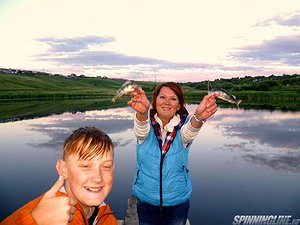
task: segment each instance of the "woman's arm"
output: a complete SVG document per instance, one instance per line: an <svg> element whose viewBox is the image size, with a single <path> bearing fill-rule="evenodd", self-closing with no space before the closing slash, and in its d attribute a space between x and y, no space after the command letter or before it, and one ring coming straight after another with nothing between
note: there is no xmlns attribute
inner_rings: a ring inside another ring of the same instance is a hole
<svg viewBox="0 0 300 225"><path fill-rule="evenodd" d="M149 120L147 119L144 121L140 121L137 117L137 113L134 119L134 131L135 135L138 140L140 144L145 140L148 135L149 131L150 131L150 127Z"/></svg>
<svg viewBox="0 0 300 225"><path fill-rule="evenodd" d="M136 90L130 93L131 98L128 102L127 104L133 109L137 112L136 115L137 119L140 121L146 121L148 118L148 112L150 107L150 103L145 93L139 86L135 85L134 87L135 89Z"/></svg>
<svg viewBox="0 0 300 225"><path fill-rule="evenodd" d="M128 101L128 105L137 112L136 113L134 120L134 129L135 135L140 143L146 138L149 132L150 128L150 126L148 118L148 112L150 107L150 103L145 93L141 88L136 85L137 86L134 86L135 90L131 94L130 93L131 97L130 101Z"/></svg>
<svg viewBox="0 0 300 225"><path fill-rule="evenodd" d="M215 94L206 95L199 104L195 112L191 117L188 123L185 124L181 129L181 136L183 145L186 146L189 144L191 144L199 132L205 121L214 114L217 110L216 98L218 95L214 93Z"/></svg>
<svg viewBox="0 0 300 225"><path fill-rule="evenodd" d="M198 128L202 127L203 123L214 114L217 110L217 108L216 99L218 95L217 93L215 93L208 95L204 96L204 97L198 106L194 114L191 119L191 124L194 128Z"/></svg>
<svg viewBox="0 0 300 225"><path fill-rule="evenodd" d="M202 127L197 128L193 127L191 123L192 116L189 121L190 122L188 122L182 126L181 131L181 137L183 145L184 146L188 146L186 145L191 144L199 132L201 128Z"/></svg>

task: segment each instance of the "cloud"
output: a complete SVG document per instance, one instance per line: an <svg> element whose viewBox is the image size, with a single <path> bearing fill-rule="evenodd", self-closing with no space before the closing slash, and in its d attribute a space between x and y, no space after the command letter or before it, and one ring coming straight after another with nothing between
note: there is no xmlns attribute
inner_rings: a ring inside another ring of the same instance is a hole
<svg viewBox="0 0 300 225"><path fill-rule="evenodd" d="M133 65L141 65L145 64L150 65L167 64L167 61L159 60L151 58L142 57L134 56L129 56L119 53L111 51L84 51L76 53L66 55L61 57L55 55L53 56L46 56L39 58L39 60L50 61L66 64L73 65L91 65L89 66L98 65L110 65L119 66L124 65L122 66Z"/></svg>
<svg viewBox="0 0 300 225"><path fill-rule="evenodd" d="M264 61L274 61L283 63L289 65L294 66L298 66L300 63L300 44L299 40L300 38L300 34L298 35L286 36L282 36L272 39L263 41L262 44L245 46L240 48L235 52L230 55L238 60L245 61L257 61L255 60Z"/></svg>
<svg viewBox="0 0 300 225"><path fill-rule="evenodd" d="M300 12L298 15L294 15L288 18L283 18L282 16L278 16L274 17L274 21L279 25L286 26L300 26Z"/></svg>
<svg viewBox="0 0 300 225"><path fill-rule="evenodd" d="M107 43L115 41L116 40L112 37L106 37L94 36L90 35L90 36L77 37L71 38L59 38L51 37L35 39L38 40L36 41L43 42L49 45L50 47L49 51L54 53L75 52L80 51L86 49L88 49L89 45L103 45Z"/></svg>
<svg viewBox="0 0 300 225"><path fill-rule="evenodd" d="M261 61L266 61L273 62L279 65L279 63L291 66L299 66L300 62L300 41L299 43L300 34L295 33L297 34L284 36L283 35L275 37L272 39L264 40L260 44L244 46L229 54L234 58L242 62L248 62L252 61L256 62ZM288 14L278 14L271 18L264 20L258 21L253 27L263 27L276 25L288 27L295 27L300 26L300 10L296 11L296 12Z"/></svg>
<svg viewBox="0 0 300 225"><path fill-rule="evenodd" d="M101 70L101 67L105 67L114 70L123 68L127 68L130 66L134 66L137 70L141 70L144 72L157 72L161 70L214 70L237 71L253 70L253 67L243 66L233 66L227 67L218 63L202 63L180 62L173 62L166 60L148 57L132 56L112 51L90 50L89 45L98 45L102 46L108 43L116 41L114 37L87 36L83 37L63 38L55 38L51 37L36 39L37 41L45 43L50 46L48 52L34 56L34 61L45 61L54 63L60 65L69 65L75 67L79 67L83 66Z"/></svg>
<svg viewBox="0 0 300 225"><path fill-rule="evenodd" d="M294 14L290 15L285 15L279 14L270 19L259 21L253 26L260 27L269 26L273 24L276 24L282 26L300 26L300 11L298 11Z"/></svg>

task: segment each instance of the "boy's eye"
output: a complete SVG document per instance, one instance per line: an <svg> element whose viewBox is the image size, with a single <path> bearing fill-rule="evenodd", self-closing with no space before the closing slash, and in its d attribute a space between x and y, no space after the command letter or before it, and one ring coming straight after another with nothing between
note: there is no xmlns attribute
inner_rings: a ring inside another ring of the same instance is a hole
<svg viewBox="0 0 300 225"><path fill-rule="evenodd" d="M91 166L88 164L83 164L79 165L81 168L89 168Z"/></svg>
<svg viewBox="0 0 300 225"><path fill-rule="evenodd" d="M112 168L112 165L110 164L106 165L103 165L103 167L104 169L109 170Z"/></svg>

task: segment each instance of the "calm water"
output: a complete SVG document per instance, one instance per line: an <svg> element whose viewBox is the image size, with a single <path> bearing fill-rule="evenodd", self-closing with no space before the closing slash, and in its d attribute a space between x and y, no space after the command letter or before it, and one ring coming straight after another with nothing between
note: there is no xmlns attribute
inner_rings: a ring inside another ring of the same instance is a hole
<svg viewBox="0 0 300 225"><path fill-rule="evenodd" d="M277 111L224 109L220 108L214 117L207 122L192 145L190 153L190 171L193 183L193 192L189 217L192 224L215 225L223 225L232 224L235 215L290 215L294 218L300 218L300 112L285 112ZM69 135L71 131L81 126L97 126L109 134L115 145L115 159L116 163L115 178L113 189L107 201L110 203L118 218L125 218L128 196L130 195L135 163L135 140L133 132L133 118L134 112L129 108L117 108L111 109L72 114L67 113L29 120L5 123L0 123L0 176L1 180L0 191L1 206L0 211L0 220L31 199L36 197L50 188L57 178L55 167L56 160L61 157L61 150L64 139ZM188 111L193 112L197 105L188 105Z"/></svg>

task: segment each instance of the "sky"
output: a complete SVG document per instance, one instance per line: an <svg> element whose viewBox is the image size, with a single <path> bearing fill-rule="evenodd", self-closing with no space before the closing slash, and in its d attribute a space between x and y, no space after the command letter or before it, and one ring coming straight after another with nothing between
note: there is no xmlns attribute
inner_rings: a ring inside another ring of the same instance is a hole
<svg viewBox="0 0 300 225"><path fill-rule="evenodd" d="M300 0L292 0L165 0L42 0L0 0L0 68L8 68L41 71L50 73L68 75L72 73L79 75L131 79L148 81L163 81L192 82L217 79L250 76L264 76L300 73Z"/></svg>

